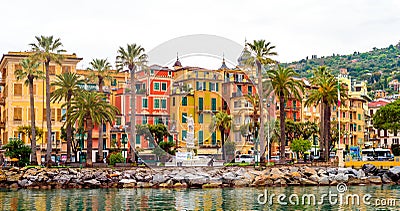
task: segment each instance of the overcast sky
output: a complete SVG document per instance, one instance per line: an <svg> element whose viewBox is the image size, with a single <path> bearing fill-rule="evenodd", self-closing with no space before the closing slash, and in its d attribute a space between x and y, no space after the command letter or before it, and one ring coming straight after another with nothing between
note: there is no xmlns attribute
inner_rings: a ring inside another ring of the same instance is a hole
<svg viewBox="0 0 400 211"><path fill-rule="evenodd" d="M10 51L22 51L29 50L28 44L35 41L34 36L41 35L53 35L60 38L66 50L70 53L74 53L85 59L77 66L81 68L86 66L94 58L107 58L114 63L118 46L124 46L128 43L137 43L141 45L148 51L171 39L182 36L196 34L207 34L221 36L232 40L240 44L244 44L244 40L265 39L274 44L279 55L276 59L282 62L298 60L314 54L320 56L334 53L347 54L356 51L367 51L375 47L386 47L391 44L396 44L400 39L400 0L333 0L329 1L313 0L301 0L247 1L231 0L223 1L219 0L177 1L133 1L80 0L58 1L50 0L42 1L38 0L34 1L5 1L1 3L0 17L1 21L0 46L0 54ZM190 64L200 66L210 66L199 64Z"/></svg>

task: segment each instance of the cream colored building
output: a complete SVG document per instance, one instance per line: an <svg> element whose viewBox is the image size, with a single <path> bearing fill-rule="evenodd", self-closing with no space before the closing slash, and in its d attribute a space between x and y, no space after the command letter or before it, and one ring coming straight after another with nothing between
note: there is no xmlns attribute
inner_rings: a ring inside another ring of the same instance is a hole
<svg viewBox="0 0 400 211"><path fill-rule="evenodd" d="M8 54L4 54L0 62L0 68L2 75L0 82L1 90L0 100L1 110L0 126L1 132L1 143L6 144L11 138L21 138L26 144L30 144L27 136L24 136L18 132L18 127L24 125L30 125L31 121L30 114L30 110L29 91L28 87L24 85L24 80L17 81L13 71L21 68L20 61L26 58L32 53L26 52L9 52ZM35 80L33 89L35 104L35 122L37 127L43 129L44 135L42 139L38 140L37 145L39 151L45 150L47 141L46 115L45 96L45 79L41 80ZM62 144L60 140L61 131L60 129L63 124L62 116L65 112L65 110L61 108L63 102L59 103L51 104L52 127L52 131L54 135L53 150L53 154L57 153L60 157ZM50 81L54 81L57 75L66 72L76 72L76 65L81 59L74 54L72 55L65 55L65 59L62 61L61 66L54 63L50 63ZM44 71L44 65L40 65L39 69ZM51 87L51 91L54 90L55 87ZM38 153L39 158L42 153Z"/></svg>

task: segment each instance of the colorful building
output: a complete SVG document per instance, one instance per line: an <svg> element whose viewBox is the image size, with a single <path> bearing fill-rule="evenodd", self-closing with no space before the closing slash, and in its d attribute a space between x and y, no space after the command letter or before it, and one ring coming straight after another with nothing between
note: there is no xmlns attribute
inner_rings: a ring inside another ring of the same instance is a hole
<svg viewBox="0 0 400 211"><path fill-rule="evenodd" d="M1 104L1 119L0 123L1 135L1 143L6 144L11 138L21 138L26 144L30 144L27 136L24 136L18 132L18 127L24 125L30 125L31 122L30 111L29 91L23 80L17 81L13 71L22 68L19 63L33 53L27 52L9 52L8 54L4 54L0 62L0 69L2 73L2 77L0 81L1 91L0 106ZM44 130L44 136L37 141L38 157L42 156L43 160L47 144L46 112L45 99L45 80L35 80L33 89L35 104L35 114L36 126ZM51 104L51 113L53 140L52 146L53 150L52 155L60 157L64 150L63 147L64 143L61 142L61 128L64 123L62 116L66 111L60 107L63 102ZM66 72L76 72L76 64L83 59L74 55L64 55L65 57L60 66L52 62L49 67L50 75L50 81L54 81L57 75ZM44 65L40 65L39 69L45 71ZM56 87L51 87L52 92Z"/></svg>
<svg viewBox="0 0 400 211"><path fill-rule="evenodd" d="M171 130L178 147L186 147L187 122L186 118L192 116L194 121L195 141L195 146L201 148L219 148L221 144L221 135L218 129L213 128L213 117L217 111L221 111L223 105L221 85L223 81L223 70L211 70L195 67L183 67L178 59L174 65L174 80L171 91L170 98L170 106ZM204 152L204 154L208 154L208 152Z"/></svg>

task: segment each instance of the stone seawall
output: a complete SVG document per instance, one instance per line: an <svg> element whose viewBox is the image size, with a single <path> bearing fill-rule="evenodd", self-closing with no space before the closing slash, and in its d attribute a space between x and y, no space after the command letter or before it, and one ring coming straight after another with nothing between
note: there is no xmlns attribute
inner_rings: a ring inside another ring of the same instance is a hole
<svg viewBox="0 0 400 211"><path fill-rule="evenodd" d="M288 166L276 168L272 167L260 171L253 168L237 167L194 167L144 168L117 169L107 168L85 168L81 169L77 168L12 168L8 170L0 170L0 188L28 188L41 189L64 188L186 188L190 187L205 188L234 187L253 187L276 186L301 186L336 185L340 183L345 183L348 185L380 185L384 184L393 185L400 185L400 167L394 167L389 170L380 170L372 165L364 165L362 169L356 170L351 168L309 167L292 167Z"/></svg>

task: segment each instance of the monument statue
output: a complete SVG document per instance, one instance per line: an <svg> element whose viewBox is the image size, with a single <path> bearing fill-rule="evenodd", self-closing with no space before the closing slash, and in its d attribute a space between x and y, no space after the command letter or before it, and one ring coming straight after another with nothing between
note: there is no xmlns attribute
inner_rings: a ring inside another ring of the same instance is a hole
<svg viewBox="0 0 400 211"><path fill-rule="evenodd" d="M188 132L194 132L194 121L191 113L190 115L187 119L188 128Z"/></svg>

